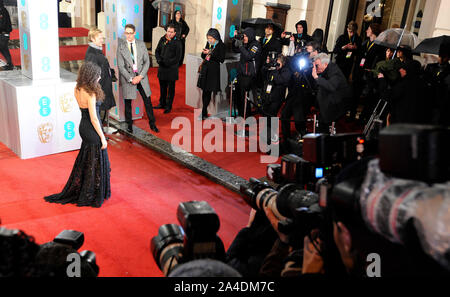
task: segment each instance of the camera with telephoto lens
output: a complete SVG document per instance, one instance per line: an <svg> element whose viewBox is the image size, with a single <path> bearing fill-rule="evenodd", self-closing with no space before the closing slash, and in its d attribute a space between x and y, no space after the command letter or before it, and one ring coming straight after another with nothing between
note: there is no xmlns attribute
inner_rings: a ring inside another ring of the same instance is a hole
<svg viewBox="0 0 450 297"><path fill-rule="evenodd" d="M151 239L151 251L155 261L166 277L178 264L185 263L192 260L209 258L224 261L225 257L225 249L222 241L217 235L220 225L219 217L211 206L205 201L189 201L180 203L177 210L177 219L181 225L171 224L162 225L159 229L158 235Z"/></svg>
<svg viewBox="0 0 450 297"><path fill-rule="evenodd" d="M324 211L325 217L333 216L335 220L344 217L349 225L364 226L395 243L401 242L391 239L402 238L404 244L420 245L424 252L429 254L439 261L438 254L447 252L443 246L449 246L442 241L446 236L442 234L436 237L431 236L438 225L428 223L429 218L433 217L437 224L445 224L445 222L438 222L446 217L440 216L441 210L431 215L433 208L424 211L415 205L425 201L430 205L437 204L445 205L445 191L448 191L450 176L450 129L438 126L406 124L393 124L380 131L376 160L374 155L351 164L344 168L336 178L318 184L319 204ZM435 207L436 211L443 207ZM433 243L428 242L434 237ZM434 246L441 247L434 250ZM437 193L436 197L431 193ZM442 228L439 232L445 232Z"/></svg>
<svg viewBox="0 0 450 297"><path fill-rule="evenodd" d="M262 182L255 178L251 178L248 184L242 184L239 188L245 202L254 209L264 211L265 208L270 208L274 215L279 220L278 227L278 231L288 236L289 245L295 248L301 248L303 245L303 238L312 230L319 227L322 221L322 215L320 207L318 205L318 195L310 191L304 190L304 187L294 184L288 184L283 186L277 191L266 182Z"/></svg>

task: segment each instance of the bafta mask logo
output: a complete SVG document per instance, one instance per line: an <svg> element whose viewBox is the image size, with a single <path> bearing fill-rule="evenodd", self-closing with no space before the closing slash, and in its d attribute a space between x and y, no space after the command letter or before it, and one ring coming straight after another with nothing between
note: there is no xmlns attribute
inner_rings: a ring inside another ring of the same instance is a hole
<svg viewBox="0 0 450 297"><path fill-rule="evenodd" d="M27 72L30 68L30 59L28 54L24 54L23 59L24 57L24 63L23 61L24 67L24 68Z"/></svg>
<svg viewBox="0 0 450 297"><path fill-rule="evenodd" d="M21 19L22 27L25 28L23 29L28 28L27 15L25 11L22 11L21 14Z"/></svg>
<svg viewBox="0 0 450 297"><path fill-rule="evenodd" d="M73 101L74 103L73 96L69 93L64 93L66 94L62 94L59 98L60 107L62 112L67 113L71 112L73 110L74 106Z"/></svg>
<svg viewBox="0 0 450 297"><path fill-rule="evenodd" d="M37 130L40 142L46 144L44 143L48 143L52 140L53 132L53 124L51 123L42 123L44 124L40 124L37 128Z"/></svg>

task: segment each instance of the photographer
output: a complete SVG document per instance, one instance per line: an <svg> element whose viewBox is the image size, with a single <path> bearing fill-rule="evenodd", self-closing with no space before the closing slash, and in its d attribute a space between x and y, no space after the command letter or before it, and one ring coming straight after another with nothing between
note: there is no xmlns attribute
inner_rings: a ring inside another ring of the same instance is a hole
<svg viewBox="0 0 450 297"><path fill-rule="evenodd" d="M441 125L450 126L450 116L449 118L450 110L450 64L449 60L450 56L450 43L445 43L440 45L439 54L439 59L438 63L428 64L425 70L425 79L434 102L434 122Z"/></svg>
<svg viewBox="0 0 450 297"><path fill-rule="evenodd" d="M268 56L266 63L262 68L262 74L265 79L264 92L266 99L263 106L263 114L267 119L267 134L266 142L269 146L275 139L271 140L273 134L274 137L277 131L272 131L271 122L271 117L277 117L278 113L285 98L286 90L291 78L291 73L288 66L286 68L286 57L280 54L277 59L275 65L269 65L270 59Z"/></svg>
<svg viewBox="0 0 450 297"><path fill-rule="evenodd" d="M266 61L268 57L270 52L276 52L277 54L281 54L282 50L282 46L280 40L275 36L274 35L274 25L272 24L268 24L265 29L265 37L261 39L260 38L261 48L261 57L262 61Z"/></svg>
<svg viewBox="0 0 450 297"><path fill-rule="evenodd" d="M376 23L371 23L366 31L367 40L362 45L359 53L356 58L356 62L352 76L354 93L354 97L349 108L350 108L350 120L353 120L356 114L358 105L360 101L361 97L363 97L364 108L370 110L374 108L376 103L376 99L374 95L376 88L375 80L370 73L370 70L374 69L377 63L384 59L383 47L374 43L377 36L381 33L381 29L380 25Z"/></svg>
<svg viewBox="0 0 450 297"><path fill-rule="evenodd" d="M328 132L328 128L332 122L336 122L339 118L345 114L345 100L351 97L351 89L344 75L337 65L330 62L329 56L324 53L320 53L315 59L312 71L312 77L314 78L317 85L317 95L316 99L320 110L319 121L319 131L326 133Z"/></svg>
<svg viewBox="0 0 450 297"><path fill-rule="evenodd" d="M287 236L278 230L278 220L270 208L266 208L265 213L272 226L279 236L275 242L270 253L266 256L259 272L259 276L272 277L297 277L303 275L320 275L324 274L324 262L317 249L317 247L321 247L321 242L318 236L319 230L317 229L312 230L310 235L303 238L303 248L296 250L290 245Z"/></svg>
<svg viewBox="0 0 450 297"><path fill-rule="evenodd" d="M421 76L421 66L419 62L414 60L410 60L403 63L399 70L401 78L399 82L393 87L390 99L391 104L389 122L390 124L399 123L431 124L431 107L427 99L427 86Z"/></svg>
<svg viewBox="0 0 450 297"><path fill-rule="evenodd" d="M269 63L266 62L269 55L275 55L276 60L276 56L282 52L282 46L280 41L274 34L274 24L268 24L265 29L265 37L260 39L261 47L261 61L265 63ZM263 87L265 77L261 70L259 73L258 82L257 82L259 87Z"/></svg>
<svg viewBox="0 0 450 297"><path fill-rule="evenodd" d="M346 32L337 39L333 53L334 52L336 55L336 63L339 67L343 73L348 81L352 70L355 59L355 57L360 49L361 45L361 38L357 35L358 26L356 22L352 21L347 25Z"/></svg>
<svg viewBox="0 0 450 297"><path fill-rule="evenodd" d="M306 117L311 107L314 103L315 92L314 89L315 83L312 77L312 70L313 58L318 55L319 45L316 41L310 41L307 44L305 53L290 57L288 63L292 73L291 81L285 105L281 114L281 127L283 138L282 147L286 149L286 140L291 137L291 117L294 117L296 131L302 136L306 134Z"/></svg>
<svg viewBox="0 0 450 297"><path fill-rule="evenodd" d="M256 88L256 79L260 66L261 52L262 54L261 44L255 39L256 35L253 28L246 28L240 36L236 30L235 37L232 43L234 52L240 53L240 59L238 69L238 78L237 76L239 92L238 91L237 105L239 116L244 117L245 93L251 90L255 101L257 97ZM248 103L246 115L249 115L250 107Z"/></svg>
<svg viewBox="0 0 450 297"><path fill-rule="evenodd" d="M288 46L296 52L301 51L302 47L303 49L309 41L312 41L312 37L307 34L308 30L307 24L306 20L300 20L300 21L296 23L295 28L296 26L296 33L294 34L289 34L286 32L281 33L281 40L282 45L286 45Z"/></svg>

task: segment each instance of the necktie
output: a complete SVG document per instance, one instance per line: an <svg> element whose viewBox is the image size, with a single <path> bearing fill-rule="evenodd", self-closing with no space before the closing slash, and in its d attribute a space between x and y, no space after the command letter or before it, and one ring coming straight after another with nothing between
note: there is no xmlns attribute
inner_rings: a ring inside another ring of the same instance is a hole
<svg viewBox="0 0 450 297"><path fill-rule="evenodd" d="M133 61L134 63L135 61L135 59L133 47L133 43L131 43L130 46L131 53Z"/></svg>

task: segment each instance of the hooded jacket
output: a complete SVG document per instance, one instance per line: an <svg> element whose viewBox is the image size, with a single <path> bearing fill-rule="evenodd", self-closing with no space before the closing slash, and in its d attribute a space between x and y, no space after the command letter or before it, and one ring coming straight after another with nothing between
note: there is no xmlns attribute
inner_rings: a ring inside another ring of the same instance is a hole
<svg viewBox="0 0 450 297"><path fill-rule="evenodd" d="M313 40L311 36L308 35L308 28L307 23L305 20L301 20L295 24L295 34L293 31L294 43L296 49L299 46L305 46L308 42ZM298 34L296 30L296 29L298 25L302 25L303 29L303 33L302 34ZM282 42L283 45L289 45L290 43L290 38L285 38Z"/></svg>
<svg viewBox="0 0 450 297"><path fill-rule="evenodd" d="M246 28L243 32L248 38L248 43L246 44L243 43L240 47L236 47L233 42L233 51L240 53L239 74L247 76L256 77L257 74L260 68L262 50L261 45L256 39L256 34L253 28Z"/></svg>

